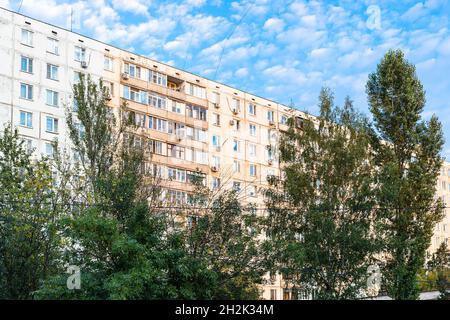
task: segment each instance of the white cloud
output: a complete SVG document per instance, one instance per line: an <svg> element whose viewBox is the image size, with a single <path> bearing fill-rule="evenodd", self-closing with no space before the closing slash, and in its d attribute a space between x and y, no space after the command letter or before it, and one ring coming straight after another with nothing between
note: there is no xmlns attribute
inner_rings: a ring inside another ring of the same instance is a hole
<svg viewBox="0 0 450 320"><path fill-rule="evenodd" d="M131 12L135 14L139 14L148 15L148 7L149 3L145 4L145 1L137 0L112 0L112 4L114 8L115 9L119 11L126 11Z"/></svg>
<svg viewBox="0 0 450 320"><path fill-rule="evenodd" d="M267 20L266 21L264 24L264 29L269 30L267 31L279 32L283 30L285 24L283 20L278 18L271 18Z"/></svg>
<svg viewBox="0 0 450 320"><path fill-rule="evenodd" d="M247 68L245 67L241 68L240 67L237 71L236 69L235 76L236 76L240 78L243 78L248 76L249 72Z"/></svg>
<svg viewBox="0 0 450 320"><path fill-rule="evenodd" d="M331 52L331 49L327 48L317 48L319 49L315 49L310 52L310 55L312 58L321 59L328 57L328 56Z"/></svg>

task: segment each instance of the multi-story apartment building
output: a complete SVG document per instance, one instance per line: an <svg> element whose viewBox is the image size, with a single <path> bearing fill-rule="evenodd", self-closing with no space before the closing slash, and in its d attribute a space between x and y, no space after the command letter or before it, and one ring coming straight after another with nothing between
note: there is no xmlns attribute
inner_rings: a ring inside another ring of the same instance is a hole
<svg viewBox="0 0 450 320"><path fill-rule="evenodd" d="M434 233L429 250L430 254L436 251L436 250L444 241L449 247L450 243L450 162L445 162L441 169L440 175L437 181L437 189L436 196L441 198L445 206L445 215L442 221L436 225Z"/></svg>
<svg viewBox="0 0 450 320"><path fill-rule="evenodd" d="M196 75L40 21L0 8L0 126L8 122L18 128L20 134L37 157L42 154L50 156L53 152L52 143L55 139L62 145L70 147L65 120L65 109L70 108L76 113L76 106L73 102L72 88L81 73L88 73L95 79L102 78L110 90L110 106L117 108L125 100L140 128L136 131L142 139L135 140L135 144L150 147L152 160L147 169L161 176L165 182L165 193L175 204L188 201L191 173L199 168L205 176L206 183L212 188L234 188L241 191L243 201L262 206L263 200L259 191L267 185L267 176L279 174L279 164L272 148L267 147L276 145L278 133L287 128L286 121L290 116L305 117L305 114L281 104ZM283 281L279 275L268 276L261 295L266 299L289 299L289 292L283 292ZM449 238L450 220L447 214L447 222L443 222L436 232L436 236L439 241ZM442 176L439 181L446 181L447 195L450 195L450 178Z"/></svg>

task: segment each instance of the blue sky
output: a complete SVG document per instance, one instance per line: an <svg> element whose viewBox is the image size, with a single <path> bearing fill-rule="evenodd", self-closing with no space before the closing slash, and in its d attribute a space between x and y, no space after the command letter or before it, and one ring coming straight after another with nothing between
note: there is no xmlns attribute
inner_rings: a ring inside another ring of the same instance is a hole
<svg viewBox="0 0 450 320"><path fill-rule="evenodd" d="M416 65L418 74L427 92L427 104L424 114L425 119L435 112L442 122L447 142L443 153L450 161L450 0L413 1L409 0L396 1L392 0L365 1L345 0L338 1L260 0L223 1L185 0L174 2L155 0L98 0L88 1L22 0L21 13L64 27L68 26L71 8L75 12L73 27L75 31L195 73L286 104L293 103L299 109L317 114L317 97L321 86L329 86L335 91L337 104L341 104L347 94L354 100L355 107L364 112L368 111L365 89L368 74L373 71L384 53L391 48L403 49L408 59ZM21 1L13 0L0 0L0 6L17 11Z"/></svg>

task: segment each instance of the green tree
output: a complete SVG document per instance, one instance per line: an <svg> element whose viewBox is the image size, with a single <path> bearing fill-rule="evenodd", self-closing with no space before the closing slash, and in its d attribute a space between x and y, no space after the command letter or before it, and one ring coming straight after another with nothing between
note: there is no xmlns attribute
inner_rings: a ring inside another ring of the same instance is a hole
<svg viewBox="0 0 450 320"><path fill-rule="evenodd" d="M315 299L350 299L359 296L366 285L368 267L372 261L371 257L376 248L375 240L371 232L374 198L372 187L373 180L371 176L372 160L369 147L371 134L367 119L354 110L351 100L347 97L343 109L334 105L333 93L325 87L320 94L320 116L316 119L307 116L303 119L298 117L289 118L289 130L280 137L280 162L284 178L272 178L271 183L272 187L267 190L269 213L267 220L267 231L268 241L265 245L270 259L278 262L274 267L281 271L292 290L300 289L316 290Z"/></svg>
<svg viewBox="0 0 450 320"><path fill-rule="evenodd" d="M429 270L437 272L436 285L440 293L440 299L445 300L450 299L450 293L447 291L450 289L449 285L450 267L450 252L445 242L442 242L438 249L433 253L432 258L428 262L428 266Z"/></svg>
<svg viewBox="0 0 450 320"><path fill-rule="evenodd" d="M188 255L182 231L170 229L170 217L164 209L160 200L161 190L158 179L151 175L144 175L144 159L148 154L144 148L134 148L138 139L142 139L135 135L134 126L131 121L133 114L127 111L124 103L118 113L114 114L106 102L106 94L101 82L95 83L89 78L81 77L80 82L75 85L75 98L78 109L77 115L72 115L68 110L68 125L75 152L79 155L81 166L80 178L87 181L85 189L77 190L85 195L76 202L73 211L64 221L63 235L67 241L62 261L62 266L77 265L81 272L81 289L69 290L66 285L68 275L62 273L48 280L34 296L39 299L198 299L210 297L207 289L213 274L202 261ZM70 176L75 170L70 170L63 175ZM65 169L71 166L60 165L57 167Z"/></svg>
<svg viewBox="0 0 450 320"><path fill-rule="evenodd" d="M440 154L443 144L442 126L434 115L427 121L421 120L421 114L425 105L425 92L416 74L414 65L405 60L404 55L401 51L389 51L378 65L376 72L370 74L366 88L370 108L377 131L377 136L373 143L375 153L377 173L377 197L379 206L376 229L380 239L384 244L386 263L383 274L389 294L396 299L417 299L419 294L416 279L420 268L424 267L426 250L429 246L435 224L442 219L442 203L434 198L436 181L442 162Z"/></svg>
<svg viewBox="0 0 450 320"><path fill-rule="evenodd" d="M204 186L202 177L198 173L197 178L193 180L194 190L188 210L190 225L185 231L187 248L189 256L196 260L201 261L212 273L213 281L208 285L209 299L258 299L260 295L259 288L264 272L258 237L260 233L260 226L256 211L252 205L244 206L240 200L238 192L222 187L212 190Z"/></svg>
<svg viewBox="0 0 450 320"><path fill-rule="evenodd" d="M11 126L7 125L0 137L0 196L0 299L30 299L34 291L38 289L41 282L58 271L59 250L61 246L61 241L58 231L58 226L61 214L66 210L61 204L52 175L51 165L46 159L32 160L31 156L26 150L16 130L12 131Z"/></svg>

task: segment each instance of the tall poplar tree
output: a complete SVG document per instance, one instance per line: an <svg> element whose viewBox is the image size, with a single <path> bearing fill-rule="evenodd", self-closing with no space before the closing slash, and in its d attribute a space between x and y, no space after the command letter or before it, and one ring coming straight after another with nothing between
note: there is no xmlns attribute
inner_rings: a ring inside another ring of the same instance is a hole
<svg viewBox="0 0 450 320"><path fill-rule="evenodd" d="M370 74L366 88L370 108L377 131L377 138L373 143L375 154L377 173L378 224L376 229L384 245L385 266L383 276L389 294L396 299L417 299L419 294L416 278L420 268L424 267L426 250L429 246L434 226L443 216L442 204L435 196L436 181L442 164L440 153L444 142L441 125L436 116L432 116L428 121L424 121L421 116L426 102L424 89L416 73L415 66L406 60L402 51L389 51L377 66L376 72Z"/></svg>
<svg viewBox="0 0 450 320"><path fill-rule="evenodd" d="M375 249L375 241L371 232L372 210L374 199L372 189L370 142L370 130L367 120L353 110L352 101L348 97L343 108L335 106L332 92L325 88L320 92L320 114L317 119L311 118L307 119L293 118L289 119L289 130L281 136L280 149L280 162L283 172L283 179L271 179L272 188L267 191L269 212L267 220L267 230L268 240L266 244L269 260L277 261L276 265L271 267L284 274L286 285L294 291L298 289L315 291L314 299L351 299L363 295L367 280L367 270L372 261L372 254Z"/></svg>

